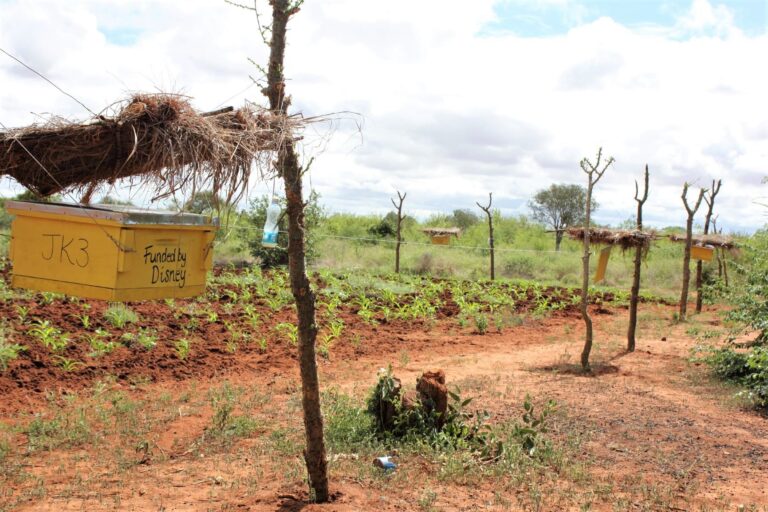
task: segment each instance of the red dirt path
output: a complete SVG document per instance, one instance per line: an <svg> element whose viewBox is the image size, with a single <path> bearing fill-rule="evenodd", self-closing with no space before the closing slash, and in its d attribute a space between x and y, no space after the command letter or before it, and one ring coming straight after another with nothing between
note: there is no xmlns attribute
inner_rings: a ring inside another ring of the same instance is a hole
<svg viewBox="0 0 768 512"><path fill-rule="evenodd" d="M280 453L280 435L301 432L296 348L267 330L268 348L263 353L255 343L241 344L235 354L228 352L225 321L243 323L242 312L226 313L221 304L214 306L219 320L188 329L193 341L189 358L180 361L172 344L197 315L176 314L165 303L132 304L143 326L158 330L158 345L150 351L122 346L106 357L91 358L85 343L71 343L62 356L86 363L71 373L57 367L50 353L20 334L29 349L0 379L0 422L10 426L26 423L32 413L46 412L69 394L80 401L107 375L116 378L109 386L149 405L165 394L171 397L173 408L153 412L168 415L146 437L151 448L140 463L126 463L120 448L109 443L18 455L27 477L5 481L0 497L0 511L13 495L19 510L253 510L257 511L458 510L576 510L588 502L592 510L733 510L740 504L768 509L768 422L760 414L739 408L729 398L733 392L709 381L705 367L689 362L691 348L699 342L686 334L687 325L670 326L672 307L643 304L637 352L623 352L626 309L593 307L596 332L593 375L575 372L584 327L573 308L482 336L456 325L457 306L447 299L435 323L395 321L373 327L363 322L349 306L340 313L348 328L331 349L330 360L319 359L323 385L361 398L374 383L377 369L391 363L404 383L413 383L423 370L444 368L449 386L459 384L466 395L477 397L473 405L491 411L494 422L518 417L522 399L528 392L539 399L555 399L563 412L550 435L564 443L573 435L580 439L578 459L586 475L558 475L536 503L531 488L501 491L488 479L464 483L435 477L438 468L418 458L400 458L398 471L388 480L343 458L331 464L333 504L307 505L300 457ZM261 395L248 406L261 425L254 434L223 451L204 452L195 447L213 420L210 404L194 400L226 379ZM77 317L85 311L78 303L41 304L31 299L0 304L0 315L15 320L18 305L28 308L28 318L46 318L76 339L86 333ZM290 308L274 313L262 303L256 308L267 326L294 320ZM107 305L93 300L89 313L95 327L108 327L101 316ZM718 316L711 312L691 321L702 328L719 328ZM31 327L13 320L21 331ZM23 451L25 439L19 436L19 451ZM176 311L190 303L178 301Z"/></svg>

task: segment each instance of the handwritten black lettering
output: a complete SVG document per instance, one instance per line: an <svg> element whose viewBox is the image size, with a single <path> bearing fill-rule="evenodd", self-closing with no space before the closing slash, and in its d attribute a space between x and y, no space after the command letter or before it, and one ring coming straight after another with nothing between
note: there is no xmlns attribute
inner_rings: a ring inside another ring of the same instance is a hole
<svg viewBox="0 0 768 512"><path fill-rule="evenodd" d="M89 261L89 255L87 250L89 246L88 240L83 238L79 238L78 240L82 246L78 247L81 254L77 256L76 263L80 268L84 268L88 265Z"/></svg>
<svg viewBox="0 0 768 512"><path fill-rule="evenodd" d="M44 239L49 239L51 243L46 242L44 249L41 254L42 258L46 261L51 261L57 249L59 253L59 262L64 263L65 261L71 265L85 268L90 263L90 257L88 251L89 243L87 239L83 238L71 238L67 239L64 235L58 234L43 234ZM76 250L72 246L77 239L77 257L73 260L70 250Z"/></svg>
<svg viewBox="0 0 768 512"><path fill-rule="evenodd" d="M157 265L152 265L152 284L161 284L176 283L179 288L184 288L186 281L186 270L182 269L170 269Z"/></svg>
<svg viewBox="0 0 768 512"><path fill-rule="evenodd" d="M74 239L70 239L67 242L63 235L61 237L60 256L60 262L63 262L63 258L65 254L69 263L73 265L75 264L70 257L69 253L67 248L73 243Z"/></svg>
<svg viewBox="0 0 768 512"><path fill-rule="evenodd" d="M144 264L151 264L174 263L179 262L186 263L187 254L179 247L165 247L153 250L154 246L153 245L145 246L144 259Z"/></svg>
<svg viewBox="0 0 768 512"><path fill-rule="evenodd" d="M143 256L145 265L151 265L151 282L153 285L158 284L176 284L180 289L186 286L186 273L187 253L180 247L156 247L153 245L146 245Z"/></svg>
<svg viewBox="0 0 768 512"><path fill-rule="evenodd" d="M46 256L45 252L41 253L44 260L48 261L52 259L54 250L55 240L59 235L53 234L44 234L41 236L46 237L50 237L50 251L48 255Z"/></svg>

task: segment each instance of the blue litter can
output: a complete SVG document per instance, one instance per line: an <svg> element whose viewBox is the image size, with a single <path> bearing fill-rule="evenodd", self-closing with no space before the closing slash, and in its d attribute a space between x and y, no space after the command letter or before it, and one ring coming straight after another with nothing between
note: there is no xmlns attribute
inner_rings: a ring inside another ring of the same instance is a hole
<svg viewBox="0 0 768 512"><path fill-rule="evenodd" d="M391 472L395 470L397 466L391 459L390 456L381 456L383 457L378 457L373 461L374 465L379 467L383 469L387 472Z"/></svg>

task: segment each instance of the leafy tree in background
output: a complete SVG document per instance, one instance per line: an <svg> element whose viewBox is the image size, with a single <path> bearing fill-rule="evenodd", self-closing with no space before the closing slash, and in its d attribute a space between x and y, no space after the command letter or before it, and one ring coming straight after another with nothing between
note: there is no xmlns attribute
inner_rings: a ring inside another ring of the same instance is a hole
<svg viewBox="0 0 768 512"><path fill-rule="evenodd" d="M39 196L29 190L25 190L24 192L10 198L4 198L0 197L0 230L6 230L11 228L12 216L8 214L5 208L6 201L11 200L29 201L50 202L57 202L61 201L61 197L57 195L46 197Z"/></svg>
<svg viewBox="0 0 768 512"><path fill-rule="evenodd" d="M261 245L262 237L262 231L266 218L266 210L270 203L270 197L265 195L252 200L248 211L244 214L249 228L246 237L246 245L251 255L259 259L261 266L267 268L288 264L287 243L288 239L286 234L288 226L287 218L282 214L279 224L278 248L266 248ZM317 239L317 229L326 217L325 211L319 203L319 194L313 190L310 194L305 207L306 251L306 256L308 263L318 257ZM281 208L284 213L286 208L285 200L281 199Z"/></svg>
<svg viewBox="0 0 768 512"><path fill-rule="evenodd" d="M224 204L224 200L213 193L211 190L196 192L183 204L182 210L188 212L199 214L208 213L216 213Z"/></svg>
<svg viewBox="0 0 768 512"><path fill-rule="evenodd" d="M105 205L128 206L135 206L131 201L127 201L119 199L109 195L106 195L100 199L97 204Z"/></svg>
<svg viewBox="0 0 768 512"><path fill-rule="evenodd" d="M457 227L464 231L473 226L478 224L481 220L480 217L469 209L454 209L452 213L434 213L426 220L425 225L428 226L451 227Z"/></svg>
<svg viewBox="0 0 768 512"><path fill-rule="evenodd" d="M390 211L382 218L366 229L366 236L370 236L385 239L396 237L397 215L397 211ZM402 223L401 227L403 231L410 230L419 224L415 218L404 214L402 219ZM405 240L405 236L401 233L402 239ZM335 214L331 217L338 217L338 214ZM354 236L363 236L362 233ZM351 219L345 219L348 223Z"/></svg>
<svg viewBox="0 0 768 512"><path fill-rule="evenodd" d="M57 202L61 200L61 198L59 195L49 196L41 196L30 190L25 190L12 198L12 200L28 201L49 202Z"/></svg>
<svg viewBox="0 0 768 512"><path fill-rule="evenodd" d="M455 209L452 214L455 226L460 228L463 231L476 224L480 223L480 217L468 209Z"/></svg>
<svg viewBox="0 0 768 512"><path fill-rule="evenodd" d="M379 222L369 227L367 230L368 235L378 238L394 238L396 235L396 227L392 226L391 220L385 217Z"/></svg>
<svg viewBox="0 0 768 512"><path fill-rule="evenodd" d="M586 191L584 187L578 185L554 184L547 189L540 189L529 203L529 207L532 211L532 218L549 226L555 231L555 248L559 251L564 232L569 227L583 224L585 219ZM598 208L597 202L592 198L591 205L592 213Z"/></svg>
<svg viewBox="0 0 768 512"><path fill-rule="evenodd" d="M234 205L228 204L222 197L215 194L210 190L194 192L183 204L175 197L171 200L170 207L173 210L209 216L213 218L218 218L219 224L222 228L217 231L216 239L219 243L226 239L229 228L233 222L237 223L238 215Z"/></svg>
<svg viewBox="0 0 768 512"><path fill-rule="evenodd" d="M5 208L5 204L8 199L6 198L0 198L0 230L4 230L9 229L11 224L12 218L10 214L8 214Z"/></svg>

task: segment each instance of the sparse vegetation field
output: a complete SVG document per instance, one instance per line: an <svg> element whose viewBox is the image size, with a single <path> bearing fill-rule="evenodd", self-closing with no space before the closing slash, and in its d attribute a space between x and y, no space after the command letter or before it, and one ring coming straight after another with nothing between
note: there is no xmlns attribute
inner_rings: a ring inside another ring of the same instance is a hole
<svg viewBox="0 0 768 512"><path fill-rule="evenodd" d="M740 504L760 511L766 502L763 466L768 459L765 421L749 409L734 389L714 381L706 364L691 356L693 348L728 335L717 309L679 325L672 322L673 307L647 296L641 306L637 352L625 354L626 294L615 290L593 290L591 308L597 326L592 375L581 374L577 362L582 326L578 314L578 290L523 281L467 281L424 276L320 271L311 276L318 296L318 341L333 497L329 505L308 506L302 451L301 397L297 379L295 314L284 271L217 269L204 298L118 305L8 289L6 268L0 291L0 390L4 396L0 426L0 510L172 510L182 506L189 510L373 510L636 510L732 510ZM381 434L366 404L384 366L410 390L424 370L444 369L451 398L451 427L438 433L421 420L397 437ZM372 464L374 457L391 455L398 468L390 474Z"/></svg>

